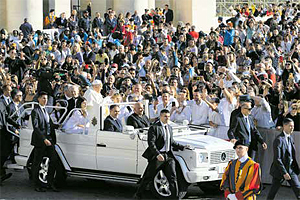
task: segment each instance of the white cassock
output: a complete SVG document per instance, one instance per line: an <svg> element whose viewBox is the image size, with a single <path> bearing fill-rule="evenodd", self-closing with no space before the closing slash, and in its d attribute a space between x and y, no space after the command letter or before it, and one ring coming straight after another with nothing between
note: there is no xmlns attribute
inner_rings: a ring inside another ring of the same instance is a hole
<svg viewBox="0 0 300 200"><path fill-rule="evenodd" d="M103 98L102 95L91 88L90 88L85 92L84 97L84 99L85 97L87 101L87 105L88 107L92 107L96 104L101 104L103 102Z"/></svg>

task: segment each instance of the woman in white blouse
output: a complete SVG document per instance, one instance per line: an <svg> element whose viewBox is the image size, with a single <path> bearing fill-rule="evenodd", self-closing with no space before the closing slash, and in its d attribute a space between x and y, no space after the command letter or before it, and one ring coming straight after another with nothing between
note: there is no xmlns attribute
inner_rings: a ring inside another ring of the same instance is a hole
<svg viewBox="0 0 300 200"><path fill-rule="evenodd" d="M172 107L171 112L171 120L172 122L181 123L185 120L191 121L191 108L187 105L186 98L186 93L182 92L179 92L177 100L178 100L179 105L177 108L176 106Z"/></svg>
<svg viewBox="0 0 300 200"><path fill-rule="evenodd" d="M88 134L89 122L87 110L87 103L85 99L83 100L85 101L79 102L77 103L80 104L80 110L75 110L70 117L63 126L64 131L69 134ZM76 104L76 108L78 106L79 108L79 105L77 105Z"/></svg>

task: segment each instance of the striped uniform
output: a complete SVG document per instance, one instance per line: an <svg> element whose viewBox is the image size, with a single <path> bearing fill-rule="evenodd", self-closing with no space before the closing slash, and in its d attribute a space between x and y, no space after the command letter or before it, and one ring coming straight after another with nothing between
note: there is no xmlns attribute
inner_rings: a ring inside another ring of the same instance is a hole
<svg viewBox="0 0 300 200"><path fill-rule="evenodd" d="M261 173L259 164L253 161L249 156L246 161L242 163L237 159L230 161L224 172L222 179L221 186L220 184L220 189L224 191L225 198L227 198L228 194L235 194L238 200L256 200L256 195L260 193L261 185Z"/></svg>

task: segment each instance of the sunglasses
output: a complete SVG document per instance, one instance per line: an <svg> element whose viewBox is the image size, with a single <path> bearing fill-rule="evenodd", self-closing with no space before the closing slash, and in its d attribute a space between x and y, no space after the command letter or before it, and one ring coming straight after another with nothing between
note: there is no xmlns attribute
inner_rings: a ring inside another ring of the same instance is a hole
<svg viewBox="0 0 300 200"><path fill-rule="evenodd" d="M249 111L253 110L251 109L253 108L242 108L248 110Z"/></svg>

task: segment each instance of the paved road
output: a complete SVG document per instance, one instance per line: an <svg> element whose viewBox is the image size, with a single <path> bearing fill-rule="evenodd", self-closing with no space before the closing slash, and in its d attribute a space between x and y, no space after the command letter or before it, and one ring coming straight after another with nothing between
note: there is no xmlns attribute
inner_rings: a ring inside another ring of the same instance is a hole
<svg viewBox="0 0 300 200"><path fill-rule="evenodd" d="M67 183L61 190L63 190L59 193L51 192L39 193L34 191L34 186L32 182L28 178L26 170L22 170L16 171L11 169L7 171L13 172L13 175L10 179L6 180L0 188L0 199L131 199L136 189L136 185L132 184L124 184L112 182L94 181L89 181L85 179L73 178L68 178ZM218 194L212 195L207 195L202 192L197 186L191 186L189 189L187 199L214 200L218 200L223 199L222 195ZM294 197L291 189L287 187L282 187L278 194L277 199L283 200L294 199ZM258 199L264 199L269 188L268 184ZM146 195L148 199L153 199L153 197L149 191Z"/></svg>

